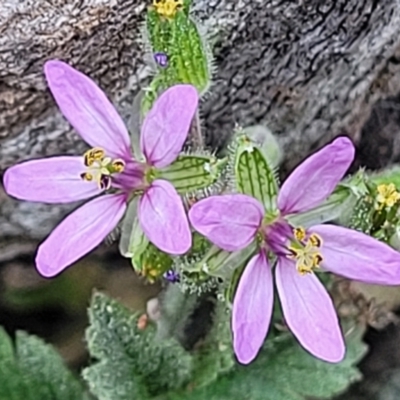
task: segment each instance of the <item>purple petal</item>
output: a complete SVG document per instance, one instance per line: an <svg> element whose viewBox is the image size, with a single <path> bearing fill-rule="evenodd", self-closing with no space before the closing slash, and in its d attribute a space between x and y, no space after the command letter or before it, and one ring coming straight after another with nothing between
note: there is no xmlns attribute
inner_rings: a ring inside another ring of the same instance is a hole
<svg viewBox="0 0 400 400"><path fill-rule="evenodd" d="M3 182L6 192L11 196L24 200L48 203L67 203L92 197L100 193L101 191L95 182L88 182L81 179L80 174L85 171L84 161L82 157L65 156L59 156L29 161L18 164L8 169L4 175Z"/></svg>
<svg viewBox="0 0 400 400"><path fill-rule="evenodd" d="M198 94L196 88L190 85L175 85L167 90L157 99L152 108L148 113L143 123L141 133L141 149L147 160L150 164L158 168L166 167L175 160L181 151L188 134L190 126L198 105Z"/></svg>
<svg viewBox="0 0 400 400"><path fill-rule="evenodd" d="M285 258L279 257L276 269L276 284L279 295L284 317L288 326L304 348L316 357L332 363L339 362L344 358L345 352L345 345L334 306L326 290L314 274L300 275L297 271L294 262Z"/></svg>
<svg viewBox="0 0 400 400"><path fill-rule="evenodd" d="M271 318L273 306L273 282L271 270L264 252L260 252L251 259L245 269L241 277L235 296L233 306L232 319L233 341L235 353L240 363L247 364L251 362L257 355L262 345L267 334Z"/></svg>
<svg viewBox="0 0 400 400"><path fill-rule="evenodd" d="M108 155L125 159L131 158L130 142L128 132L120 116L103 91L87 76L63 62L56 60L52 60L45 63L44 70L49 87L61 111L65 117L87 143L93 147L100 147L104 149Z"/></svg>
<svg viewBox="0 0 400 400"><path fill-rule="evenodd" d="M283 214L295 213L309 210L316 206L326 199L332 192L345 174L353 160L355 151L354 146L348 137L339 137L330 144L326 146L308 158L295 169L283 184L278 195L278 207Z"/></svg>
<svg viewBox="0 0 400 400"><path fill-rule="evenodd" d="M191 233L185 210L181 199L172 184L163 180L156 180L151 185L144 193L140 199L139 208L139 220L143 231L151 242L161 250L169 254L178 255L186 253L190 249L192 242Z"/></svg>
<svg viewBox="0 0 400 400"><path fill-rule="evenodd" d="M52 232L49 236L39 247L36 258L36 266L40 274L46 277L52 277L56 275L88 253L102 242L107 235L113 230L121 219L126 209L126 195L103 195L87 203L65 218Z"/></svg>
<svg viewBox="0 0 400 400"><path fill-rule="evenodd" d="M240 194L212 196L193 204L189 212L189 219L195 230L203 235L216 245L226 251L235 251L243 249L247 246L254 240L264 214L263 206L255 199L249 196Z"/></svg>
<svg viewBox="0 0 400 400"><path fill-rule="evenodd" d="M322 238L322 246L321 251L323 259L323 268L336 274L352 279L368 283L388 285L400 285L400 253L389 246L369 236L359 232L342 227L331 225L318 225L310 228L309 232L316 233Z"/></svg>

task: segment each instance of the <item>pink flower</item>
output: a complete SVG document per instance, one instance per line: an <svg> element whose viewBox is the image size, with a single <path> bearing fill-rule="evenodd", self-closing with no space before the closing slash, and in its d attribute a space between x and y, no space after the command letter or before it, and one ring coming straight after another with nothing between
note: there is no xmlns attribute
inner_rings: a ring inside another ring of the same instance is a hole
<svg viewBox="0 0 400 400"><path fill-rule="evenodd" d="M191 85L175 85L161 95L145 118L141 131L141 149L146 161L140 162L133 159L129 134L120 116L100 88L88 77L61 61L52 60L46 63L44 69L49 87L63 115L92 148L82 156L59 156L25 162L9 168L4 175L4 185L7 193L19 199L50 203L67 203L102 195L90 201L65 218L39 247L36 259L37 270L44 276L49 277L56 275L100 244L116 226L124 215L130 197L137 194L141 196L138 209L138 214L142 229L152 243L163 251L172 254L183 254L191 248L191 234L182 200L170 182L156 178L157 169L168 166L177 158L187 137L191 122L198 104L197 90Z"/></svg>
<svg viewBox="0 0 400 400"><path fill-rule="evenodd" d="M286 215L307 211L324 201L331 193L345 174L354 157L354 148L349 139L343 137L337 139L304 161L289 177L282 186L277 199L277 213L265 215L265 209L259 201L247 195L239 194L209 197L193 205L189 213L189 218L194 228L223 250L232 251L243 249L255 240L259 242L259 251L248 263L241 277L234 299L232 318L234 349L239 362L247 364L255 358L268 332L273 309L274 287L272 273L272 260L276 258L275 281L286 323L303 347L315 356L329 362L340 362L344 357L345 347L338 320L333 304L327 292L314 273L315 269L321 266L326 270L352 279L370 283L393 285L400 285L400 254L385 244L371 237L356 231L333 225L316 225L307 230L290 226Z"/></svg>

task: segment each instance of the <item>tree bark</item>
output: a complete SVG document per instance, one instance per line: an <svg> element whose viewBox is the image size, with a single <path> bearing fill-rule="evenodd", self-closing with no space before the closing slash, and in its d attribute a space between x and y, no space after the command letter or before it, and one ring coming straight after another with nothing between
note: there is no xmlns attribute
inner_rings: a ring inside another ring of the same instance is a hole
<svg viewBox="0 0 400 400"><path fill-rule="evenodd" d="M284 170L288 171L312 151L339 134L344 133L357 140L375 101L400 92L400 0L196 0L193 7L193 16L203 24L209 36L215 40L215 64L217 68L212 86L202 105L202 114L209 142L214 146L222 145L233 130L235 123L245 126L257 123L266 124L278 137L285 154ZM0 171L19 161L60 154L80 154L87 148L59 112L46 87L42 71L45 60L56 58L64 60L92 77L109 96L125 119L129 119L134 96L148 81L150 70L143 61L144 54L140 32L147 4L142 0L5 0L0 3ZM44 238L60 219L77 205L62 206L25 203L8 198L0 187L0 261L5 261L22 252L30 253L38 241Z"/></svg>

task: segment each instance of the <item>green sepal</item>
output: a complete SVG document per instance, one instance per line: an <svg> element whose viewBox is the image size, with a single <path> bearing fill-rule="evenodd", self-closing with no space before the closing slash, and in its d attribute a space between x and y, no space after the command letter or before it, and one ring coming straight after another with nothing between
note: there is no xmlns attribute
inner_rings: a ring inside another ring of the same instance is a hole
<svg viewBox="0 0 400 400"><path fill-rule="evenodd" d="M308 228L314 225L326 223L327 222L336 220L355 205L357 199L347 187L339 186L333 194L328 199L318 206L311 210L301 213L286 216L292 226L300 226L306 228Z"/></svg>
<svg viewBox="0 0 400 400"><path fill-rule="evenodd" d="M261 151L247 136L242 136L238 138L238 144L235 155L235 166L236 188L239 192L253 197L260 201L264 206L267 212L274 212L277 210L276 201L278 190L278 186L274 171Z"/></svg>
<svg viewBox="0 0 400 400"><path fill-rule="evenodd" d="M144 252L147 247L149 242L147 238L141 228L139 220L137 214L138 203L139 199L136 195L129 204L122 223L121 236L119 244L119 248L121 255L128 258L132 258L134 255L138 255Z"/></svg>
<svg viewBox="0 0 400 400"><path fill-rule="evenodd" d="M235 270L247 262L250 257L255 253L257 246L256 242L254 241L247 247L241 250L233 252L228 252L221 249L214 245L209 249L201 260L194 266L193 270L202 271L212 276L230 279Z"/></svg>
<svg viewBox="0 0 400 400"><path fill-rule="evenodd" d="M182 194L189 193L204 189L211 186L216 183L222 172L227 162L227 159L219 159L213 156L205 155L182 155L178 157L176 161L169 166L163 169L158 171L158 177L170 181L174 186L178 192Z"/></svg>

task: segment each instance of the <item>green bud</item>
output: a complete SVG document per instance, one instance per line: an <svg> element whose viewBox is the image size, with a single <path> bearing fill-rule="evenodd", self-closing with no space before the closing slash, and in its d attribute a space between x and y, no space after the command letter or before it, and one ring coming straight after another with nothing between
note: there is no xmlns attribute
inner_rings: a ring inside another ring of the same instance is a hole
<svg viewBox="0 0 400 400"><path fill-rule="evenodd" d="M158 176L163 179L170 181L179 193L183 194L190 193L207 188L216 183L227 163L227 159L219 159L213 156L207 155L180 155L174 163L167 167L158 171Z"/></svg>
<svg viewBox="0 0 400 400"><path fill-rule="evenodd" d="M276 201L278 190L278 186L274 171L261 151L247 136L243 135L237 138L237 145L235 153L235 164L234 168L236 180L236 188L238 192L251 196L259 200L264 206L267 212L274 212L277 210Z"/></svg>
<svg viewBox="0 0 400 400"><path fill-rule="evenodd" d="M154 7L149 8L146 19L146 32L152 53L164 53L168 58L168 65L163 67L158 68L158 73L150 86L151 90L147 92L141 109L146 112L152 104L155 99L154 95L158 94L170 87L179 83L186 83L191 84L196 87L202 96L210 87L212 67L212 56L205 38L202 37L196 24L189 16L189 2L185 2L182 10L178 10L172 17L166 18L158 13Z"/></svg>
<svg viewBox="0 0 400 400"><path fill-rule="evenodd" d="M257 146L266 158L271 166L275 168L279 165L282 160L282 152L278 142L276 138L273 134L270 129L262 125L254 125L243 129L244 134Z"/></svg>
<svg viewBox="0 0 400 400"><path fill-rule="evenodd" d="M167 254L163 252L156 247L152 244L148 243L147 247L140 253L134 254L131 260L132 261L132 265L135 271L147 278L148 281L152 283L170 269L173 263L172 258Z"/></svg>

